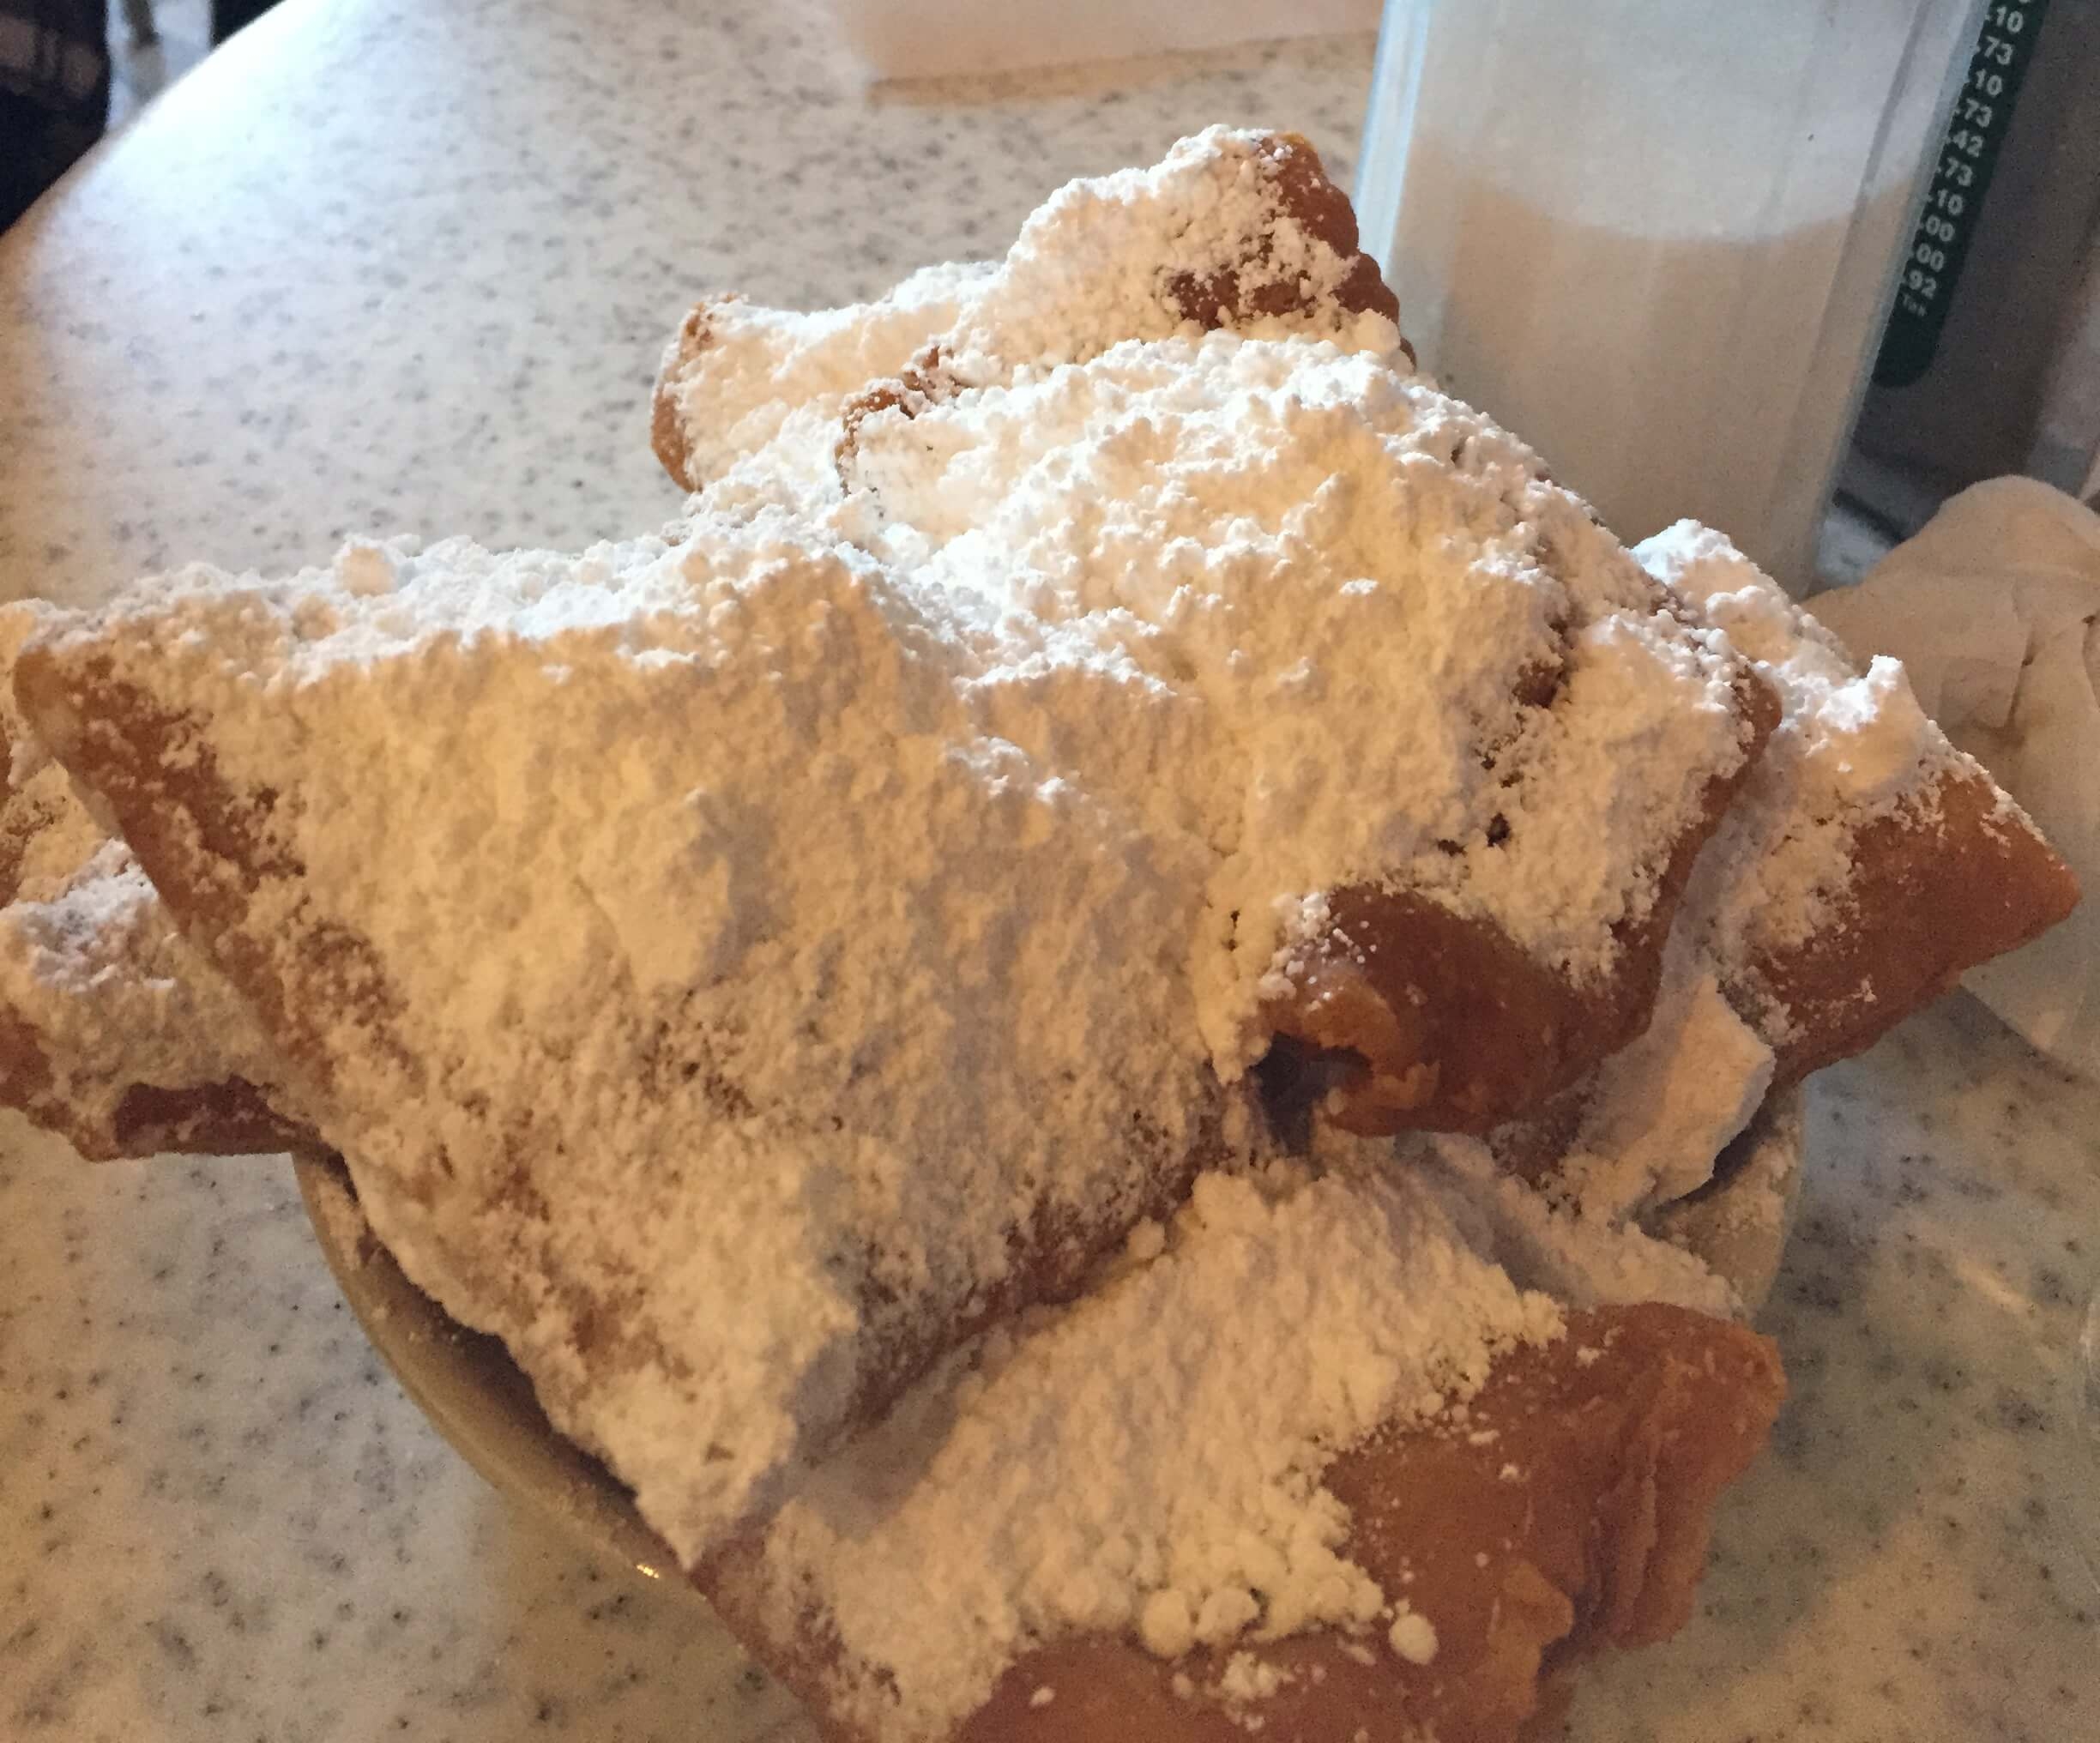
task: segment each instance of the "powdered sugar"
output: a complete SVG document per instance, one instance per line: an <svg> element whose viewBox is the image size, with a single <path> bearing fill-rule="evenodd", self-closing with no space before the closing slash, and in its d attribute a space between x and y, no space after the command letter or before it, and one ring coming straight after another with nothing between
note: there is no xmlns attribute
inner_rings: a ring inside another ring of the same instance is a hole
<svg viewBox="0 0 2100 1743"><path fill-rule="evenodd" d="M1190 328L1192 294L1230 273L1240 312L1231 325L1243 335L1326 338L1389 353L1399 342L1394 324L1381 314L1351 312L1337 299L1354 265L1290 212L1266 168L1266 136L1216 127L1180 142L1158 166L1071 183L1052 196L1026 222L996 278L987 282L944 341L944 365L961 381L975 383L1010 379L1016 364L1044 370L1086 361L1119 341L1168 339ZM1264 316L1255 312L1265 287L1282 289L1288 312Z"/></svg>
<svg viewBox="0 0 2100 1743"><path fill-rule="evenodd" d="M1877 658L1864 674L1856 673L1842 647L1717 531L1683 521L1636 547L1638 558L1723 628L1781 694L1783 721L1703 859L1687 902L1704 932L1702 948L1729 974L1750 959L1758 943L1795 945L1831 924L1852 873L1851 840L1862 824L1904 805L1920 804L1957 758L1950 745L1917 705L1899 663ZM1787 1039L1787 1017L1776 1008L1759 1013L1759 1030L1771 1041Z"/></svg>
<svg viewBox="0 0 2100 1743"><path fill-rule="evenodd" d="M692 505L701 516L751 516L785 506L999 619L1074 630L1201 708L1163 794L1156 753L1109 721L1092 744L1080 717L999 719L1000 733L1101 781L1174 803L1219 857L1208 908L1234 920L1226 983L1206 988L1205 1036L1228 1077L1261 1046L1254 1014L1265 974L1285 976L1335 884L1367 880L1419 889L1494 925L1577 980L1608 970L1620 929L1648 913L1664 851L1695 816L1707 781L1741 765L1743 729L1719 639L1678 624L1628 557L1514 438L1411 376L1392 322L1338 300L1354 265L1290 211L1266 136L1216 129L1180 144L1160 166L1070 185L1041 208L996 269L910 281L880 304L810 317L717 305L704 320L721 333L676 377L690 441L706 447L721 429L767 433L764 447L725 466ZM799 360L891 355L951 301L956 315L888 397L861 407L838 434L839 380ZM1280 313L1239 312L1226 332L1199 333L1186 287L1224 280L1250 311L1274 287ZM1433 681L1394 684L1396 657ZM1525 698L1543 682L1559 693L1551 709Z"/></svg>
<svg viewBox="0 0 2100 1743"><path fill-rule="evenodd" d="M913 412L884 411L862 422L833 525L940 587L1112 649L1177 697L1196 703L1172 784L1156 780L1157 758L1119 721L1035 718L1002 704L998 730L1033 748L1053 739L1093 786L1116 785L1193 820L1216 858L1206 906L1236 920L1231 953L1207 955L1206 1038L1228 1074L1260 1049L1255 1008L1298 942L1323 926L1326 891L1357 880L1415 889L1495 926L1577 980L1602 974L1617 957L1615 928L1646 914L1667 845L1693 821L1706 781L1741 763L1741 728L1720 645L1669 618L1627 558L1566 493L1539 479L1530 452L1475 413L1410 377L1398 360L1308 342L1217 335L1114 346L1085 365L962 391ZM1522 699L1525 673L1559 672L1560 701L1546 710ZM1396 659L1434 681L1395 683Z"/></svg>
<svg viewBox="0 0 2100 1743"><path fill-rule="evenodd" d="M1638 566L1508 436L1411 377L1389 323L1346 316L1320 245L1285 226L1246 140L1213 135L1162 166L1053 199L999 273L934 274L779 352L764 317L743 311L712 351L721 426L762 445L697 498L669 539L598 547L579 558L355 546L332 569L274 584L185 570L117 607L99 642L118 679L177 721L171 767L208 769L262 836L236 875L196 835L184 875L240 893L238 926L205 942L267 1007L326 1095L315 1112L405 1270L462 1319L505 1337L564 1429L609 1457L679 1553L696 1557L980 1310L1064 1288L1204 1158L1252 1150L1230 1084L1265 1044L1256 1004L1295 915L1344 881L1402 883L1498 926L1572 977L1604 973L1711 781L1745 754L1726 646L1677 622ZM913 338L953 300L962 310L947 352L978 378L863 418L845 445L835 397L847 371ZM1295 311L1204 335L1173 311L1175 284L1203 262L1282 275Z"/></svg>
<svg viewBox="0 0 2100 1743"><path fill-rule="evenodd" d="M1204 1176L1165 1252L1059 1313L962 1357L793 1499L769 1533L765 1559L784 1633L809 1595L820 1600L849 1662L841 1674L847 1711L877 1735L932 1738L982 1701L999 1671L1029 1645L1070 1632L1133 1632L1161 1656L1329 1625L1367 1631L1389 1612L1385 1594L1339 1552L1348 1518L1317 1481L1325 1459L1383 1423L1420 1423L1479 1389L1495 1351L1557 1334L1560 1311L1475 1256L1439 1190L1365 1143L1318 1179L1282 1169L1263 1179ZM1420 1630L1409 1629L1401 1650L1423 1650ZM1229 1358L1216 1348L1222 1326L1232 1327ZM1264 1692L1252 1685L1226 1693L1246 1701Z"/></svg>
<svg viewBox="0 0 2100 1743"><path fill-rule="evenodd" d="M11 899L0 910L0 1010L37 1057L15 1088L37 1113L92 1151L119 1149L118 1110L134 1086L176 1090L216 1084L234 1077L266 1086L278 1075L274 1052L245 1003L180 938L160 899L126 847L109 836L18 710L10 679L20 647L48 616L41 606L18 603L0 609L0 727L10 755L0 828L16 861Z"/></svg>
<svg viewBox="0 0 2100 1743"><path fill-rule="evenodd" d="M1715 1156L1745 1128L1764 1100L1774 1074L1774 1053L1733 1010L1711 966L1697 957L1687 926L1675 932L1665 952L1662 980L1648 1028L1640 1038L1605 1062L1596 1073L1573 1149L1560 1165L1558 1186L1593 1216L1619 1219L1693 1192L1710 1178Z"/></svg>
<svg viewBox="0 0 2100 1743"><path fill-rule="evenodd" d="M1400 1606L1389 1631L1389 1643L1397 1654L1414 1665L1425 1666L1434 1662L1439 1644L1433 1624L1424 1615Z"/></svg>
<svg viewBox="0 0 2100 1743"><path fill-rule="evenodd" d="M1797 1203L1804 1139L1801 1098L1798 1090L1785 1090L1773 1095L1723 1157L1727 1173L1705 1190L1650 1209L1641 1221L1647 1231L1670 1245L1699 1254L1710 1269L1729 1281L1747 1312L1762 1305L1776 1278Z"/></svg>
<svg viewBox="0 0 2100 1743"><path fill-rule="evenodd" d="M710 488L716 507L836 494L830 467L845 403L866 387L920 364L944 383L1002 382L1091 359L1117 342L1192 335L1202 326L1196 308L1228 286L1235 330L1248 336L1316 337L1381 355L1397 355L1399 335L1391 319L1342 295L1370 268L1361 256L1345 256L1293 211L1272 136L1216 127L1180 143L1160 165L1068 184L1032 216L1002 262L927 267L873 303L810 313L765 309L728 296L701 304L665 353L661 392L682 461L675 469L691 486Z"/></svg>
<svg viewBox="0 0 2100 1743"><path fill-rule="evenodd" d="M45 902L57 896L109 837L75 793L63 766L49 759L33 739L13 737L15 771L9 789L5 829L19 839L21 855L15 889L18 899ZM4 685L4 668L0 668L0 688Z"/></svg>
<svg viewBox="0 0 2100 1743"><path fill-rule="evenodd" d="M41 602L19 601L0 607L0 740L4 742L9 763L0 783L0 864L11 864L11 899L46 900L57 894L108 837L74 790L69 776L33 733L16 703L10 678L21 648L52 614Z"/></svg>
<svg viewBox="0 0 2100 1743"><path fill-rule="evenodd" d="M1549 1196L1500 1171L1486 1143L1457 1135L1404 1140L1400 1153L1442 1167L1461 1184L1488 1230L1482 1246L1518 1282L1576 1306L1659 1300L1722 1316L1741 1312L1743 1301L1735 1284L1693 1251L1651 1234L1622 1214L1558 1195Z"/></svg>
<svg viewBox="0 0 2100 1743"><path fill-rule="evenodd" d="M238 1077L258 1086L272 1083L280 1071L275 1054L246 1004L181 940L153 887L123 844L105 839L71 876L0 909L0 1010L33 1031L54 1076L46 1093L67 1130L111 1132L120 1101L132 1084L181 1089Z"/></svg>
<svg viewBox="0 0 2100 1743"><path fill-rule="evenodd" d="M734 469L756 490L768 490L785 471L806 489L827 469L844 404L870 382L900 373L932 338L954 326L965 299L992 269L988 265L945 264L923 268L873 303L808 313L780 311L727 296L704 305L689 321L687 333L673 342L666 366L686 455L685 477L697 488Z"/></svg>
<svg viewBox="0 0 2100 1743"><path fill-rule="evenodd" d="M1954 752L1916 703L1900 665L1882 660L1857 674L1835 640L1717 532L1687 521L1640 546L1635 555L1725 633L1779 695L1781 723L1697 864L1665 952L1662 984L1644 1034L1594 1072L1572 1141L1557 1163L1552 1188L1564 1216L1557 1221L1528 1200L1513 1212L1541 1254L1566 1234L1568 1215L1609 1224L1691 1193L1705 1181L1715 1156L1749 1121L1776 1075L1774 1049L1795 1039L1795 1020L1758 970L1761 952L1827 937L1845 920L1858 830L1880 817L1921 817L1937 781L1955 765Z"/></svg>

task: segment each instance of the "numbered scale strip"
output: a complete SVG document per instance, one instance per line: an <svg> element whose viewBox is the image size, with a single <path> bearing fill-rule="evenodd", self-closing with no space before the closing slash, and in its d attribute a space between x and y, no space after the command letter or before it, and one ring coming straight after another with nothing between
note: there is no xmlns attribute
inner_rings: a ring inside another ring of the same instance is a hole
<svg viewBox="0 0 2100 1743"><path fill-rule="evenodd" d="M1958 96L1919 225L1900 275L1893 307L1873 377L1876 386L1900 388L1919 380L1932 363L1956 287L2048 6L2048 0L1994 0L1985 8L1982 26L1963 87Z"/></svg>

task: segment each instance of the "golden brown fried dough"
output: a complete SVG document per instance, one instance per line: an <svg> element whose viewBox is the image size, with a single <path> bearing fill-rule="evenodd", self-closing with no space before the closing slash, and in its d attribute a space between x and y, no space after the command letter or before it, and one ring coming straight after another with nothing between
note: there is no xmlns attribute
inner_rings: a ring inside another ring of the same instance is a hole
<svg viewBox="0 0 2100 1743"><path fill-rule="evenodd" d="M1356 887L1335 893L1331 933L1288 998L1271 1003L1265 1014L1287 1046L1317 1050L1323 1112L1343 1130L1372 1136L1418 1129L1483 1132L1524 1114L1566 1126L1571 1111L1549 1112L1549 1105L1646 1028L1661 975L1664 943L1698 855L1741 789L1777 721L1778 703L1765 684L1745 672L1735 686L1749 744L1741 764L1708 781L1697 820L1669 846L1653 903L1638 922L1618 929L1621 959L1609 976L1579 983L1527 953L1494 927L1410 892Z"/></svg>
<svg viewBox="0 0 2100 1743"><path fill-rule="evenodd" d="M220 1155L280 1152L310 1135L291 1107L273 1052L224 983L179 938L173 922L129 852L106 835L16 714L11 685L15 654L35 611L15 606L0 629L0 1102L63 1137L89 1161L166 1153Z"/></svg>
<svg viewBox="0 0 2100 1743"><path fill-rule="evenodd" d="M1554 1680L1586 1654L1667 1639L1689 1618L1718 1497L1760 1450L1784 1391L1776 1349L1747 1329L1675 1308L1650 1305L1573 1314L1562 1340L1506 1355L1461 1423L1379 1437L1336 1459L1325 1481L1352 1512L1348 1553L1434 1630L1434 1656L1409 1662L1379 1632L1354 1637L1331 1631L1244 1650L1245 1664L1210 1650L1163 1662L1130 1641L1093 1637L1048 1643L1013 1665L985 1706L954 1732L957 1743L1240 1743L1256 1717L1262 1735L1305 1743L1513 1743L1555 1698ZM758 1547L747 1541L703 1568L698 1583L746 1644L806 1702L830 1743L872 1743L868 1734L838 1719L823 1618L811 1615L791 1640L773 1637ZM1274 1680L1273 1692L1252 1700L1232 1694Z"/></svg>
<svg viewBox="0 0 2100 1743"><path fill-rule="evenodd" d="M2070 913L2080 895L2070 867L1980 767L1972 763L1940 777L1916 805L1870 818L1851 831L1850 850L1855 870L1831 924L1798 944L1767 941L1741 966L1737 980L1749 1009L1775 1004L1789 1015L1791 1029L1776 1043L1778 1083L1795 1082L1827 1064L1864 1051L1907 1016L1954 987L1967 969L2030 942Z"/></svg>
<svg viewBox="0 0 2100 1743"><path fill-rule="evenodd" d="M938 367L946 339L963 312L999 293L996 271L952 281L935 272L908 280L877 303L804 316L759 307L733 293L703 298L689 311L666 347L651 403L651 445L672 480L688 492L701 489L718 468L699 456L719 443L721 423L742 418L754 397L786 394L843 419L840 444L845 449L868 401L893 405L915 393L945 393L955 385ZM1397 302L1361 246L1351 202L1328 177L1313 147L1297 134L1261 135L1245 162L1261 194L1240 231L1221 238L1214 256L1196 266L1168 264L1178 240L1172 212L1163 214L1157 243L1162 265L1154 295L1162 314L1208 329L1236 329L1261 319L1307 320L1338 311L1398 318ZM1340 264L1331 283L1306 275L1301 256L1309 244ZM1098 335L1098 349L1130 335Z"/></svg>

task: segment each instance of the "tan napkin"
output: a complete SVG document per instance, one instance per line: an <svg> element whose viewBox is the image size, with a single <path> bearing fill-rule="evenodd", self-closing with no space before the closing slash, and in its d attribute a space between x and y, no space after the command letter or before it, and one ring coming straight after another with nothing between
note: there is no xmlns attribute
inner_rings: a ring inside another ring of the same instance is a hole
<svg viewBox="0 0 2100 1743"><path fill-rule="evenodd" d="M1976 757L2031 814L2079 874L2085 899L2069 920L2025 949L1969 974L1964 984L2037 1046L2067 1065L2100 1077L2100 516L2062 492L2031 479L2010 477L1980 483L1951 499L1917 535L1889 554L1855 587L1819 594L1810 606L1858 658L1887 653L1904 660L1919 700L1958 746Z"/></svg>

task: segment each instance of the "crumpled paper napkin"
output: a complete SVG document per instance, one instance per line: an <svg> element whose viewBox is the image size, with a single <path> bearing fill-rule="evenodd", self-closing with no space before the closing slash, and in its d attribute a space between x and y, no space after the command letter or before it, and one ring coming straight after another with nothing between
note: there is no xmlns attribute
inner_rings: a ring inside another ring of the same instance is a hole
<svg viewBox="0 0 2100 1743"><path fill-rule="evenodd" d="M2049 485L2011 476L1977 484L1949 500L1914 538L1893 550L1856 586L1818 594L1808 606L1858 659L1885 653L1904 661L1919 701L1958 746L1976 757L2028 811L2078 874L2085 897L2071 917L2041 939L1966 975L1964 984L2040 1050L2072 1068L2100 1077L2100 516Z"/></svg>
<svg viewBox="0 0 2100 1743"><path fill-rule="evenodd" d="M842 42L869 80L964 75L1208 49L1245 41L1378 29L1380 0L1216 0L1191 5L1184 0L1006 0L993 5L977 0L829 0L829 9Z"/></svg>

